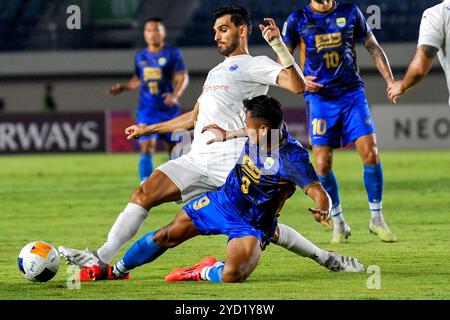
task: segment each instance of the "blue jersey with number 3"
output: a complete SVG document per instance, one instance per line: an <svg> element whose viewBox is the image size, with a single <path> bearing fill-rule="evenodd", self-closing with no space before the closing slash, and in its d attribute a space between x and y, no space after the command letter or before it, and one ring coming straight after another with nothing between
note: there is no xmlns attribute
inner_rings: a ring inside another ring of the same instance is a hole
<svg viewBox="0 0 450 320"><path fill-rule="evenodd" d="M352 4L337 3L335 9L328 13L322 14L314 12L309 5L302 9L292 13L285 23L283 30L283 40L289 46L293 47L300 46L300 60L305 76L317 76L316 82L325 86L317 92L323 96L336 97L352 89L359 87L364 88L356 62L355 43L362 42L371 31L363 15L357 6ZM306 91L305 95L310 94Z"/></svg>

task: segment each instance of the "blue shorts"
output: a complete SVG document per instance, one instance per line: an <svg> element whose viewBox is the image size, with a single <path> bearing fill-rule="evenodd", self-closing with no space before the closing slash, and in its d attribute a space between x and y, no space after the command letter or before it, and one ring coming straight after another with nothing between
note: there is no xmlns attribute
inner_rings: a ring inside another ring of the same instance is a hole
<svg viewBox="0 0 450 320"><path fill-rule="evenodd" d="M240 238L248 236L252 236L257 237L261 244L262 250L269 243L273 233L272 230L268 231L259 230L250 224L234 206L230 201L224 192L218 191L213 192L208 192L192 200L187 204L183 208L195 225L197 230L203 235L217 235L219 234L228 235L228 242L234 238Z"/></svg>
<svg viewBox="0 0 450 320"><path fill-rule="evenodd" d="M309 136L311 140L310 143L313 146L330 146L334 148L338 148L358 139L363 136L375 133L376 132L374 124L369 108L364 89L358 87L358 89L347 92L338 98L333 99L315 94L310 94L305 98Z"/></svg>
<svg viewBox="0 0 450 320"><path fill-rule="evenodd" d="M174 108L172 112L166 113L158 111L142 110L138 110L136 114L137 124L142 125L150 125L163 122L168 121L175 118L180 115L179 107L170 107ZM172 141L172 133L166 133L164 134L154 134L149 136L145 136L138 139L139 143L154 138L163 140L170 144L174 144L179 141Z"/></svg>

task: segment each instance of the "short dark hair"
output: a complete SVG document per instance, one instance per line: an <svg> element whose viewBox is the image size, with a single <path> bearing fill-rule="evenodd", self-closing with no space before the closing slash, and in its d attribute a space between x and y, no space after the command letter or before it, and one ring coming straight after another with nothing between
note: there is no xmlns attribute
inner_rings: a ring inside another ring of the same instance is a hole
<svg viewBox="0 0 450 320"><path fill-rule="evenodd" d="M256 97L252 99L247 99L243 101L244 107L244 112L250 112L252 118L261 118L265 120L270 124L271 128L280 128L282 123L283 114L281 108L281 103L276 99L265 95L261 95Z"/></svg>
<svg viewBox="0 0 450 320"><path fill-rule="evenodd" d="M163 19L159 17L153 17L146 19L144 22L143 26L145 27L146 24L150 22L154 22L159 23L163 25Z"/></svg>
<svg viewBox="0 0 450 320"><path fill-rule="evenodd" d="M226 15L231 15L231 22L236 26L240 26L245 25L248 27L249 33L250 35L252 28L251 17L247 9L241 6L233 5L229 6L225 6L215 10L214 15L216 20Z"/></svg>

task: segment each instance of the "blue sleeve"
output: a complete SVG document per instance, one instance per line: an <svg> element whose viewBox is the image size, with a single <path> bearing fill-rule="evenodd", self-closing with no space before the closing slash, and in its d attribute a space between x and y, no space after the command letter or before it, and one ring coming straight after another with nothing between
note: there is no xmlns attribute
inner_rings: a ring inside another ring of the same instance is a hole
<svg viewBox="0 0 450 320"><path fill-rule="evenodd" d="M135 60L134 75L137 76L139 79L140 77L140 73L139 60L139 56L137 55L135 56Z"/></svg>
<svg viewBox="0 0 450 320"><path fill-rule="evenodd" d="M296 148L294 147L288 149L286 153L282 154L281 157L282 162L280 170L280 174L283 179L290 181L294 183L299 186L302 190L306 192L309 186L319 183L318 177L309 159L309 155L307 151L300 147Z"/></svg>
<svg viewBox="0 0 450 320"><path fill-rule="evenodd" d="M355 40L359 42L364 42L367 35L371 33L371 29L368 25L364 16L358 7L358 6L354 5L356 19L355 22L355 27L354 32Z"/></svg>
<svg viewBox="0 0 450 320"><path fill-rule="evenodd" d="M290 15L289 16L284 24L283 28L282 33L283 42L288 46L293 47L295 48L299 43L299 39L300 37L297 31L297 16L295 12Z"/></svg>
<svg viewBox="0 0 450 320"><path fill-rule="evenodd" d="M174 69L175 73L186 71L186 67L182 57L181 53L178 49L174 49L173 55L174 61Z"/></svg>

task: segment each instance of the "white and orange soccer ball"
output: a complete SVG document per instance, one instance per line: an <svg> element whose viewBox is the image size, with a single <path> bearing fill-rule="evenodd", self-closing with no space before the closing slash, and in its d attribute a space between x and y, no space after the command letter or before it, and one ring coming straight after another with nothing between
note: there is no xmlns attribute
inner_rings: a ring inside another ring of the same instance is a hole
<svg viewBox="0 0 450 320"><path fill-rule="evenodd" d="M59 267L60 261L59 255L56 249L50 244L43 241L35 241L26 245L21 251L18 258L18 267L26 279L33 282L46 282L53 278L57 272Z"/></svg>

